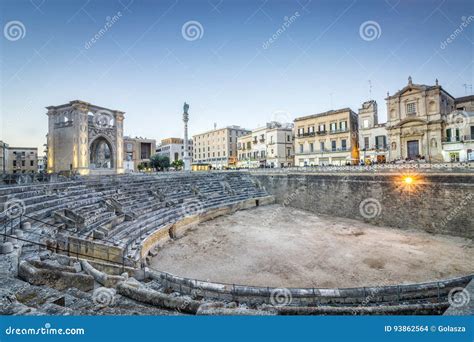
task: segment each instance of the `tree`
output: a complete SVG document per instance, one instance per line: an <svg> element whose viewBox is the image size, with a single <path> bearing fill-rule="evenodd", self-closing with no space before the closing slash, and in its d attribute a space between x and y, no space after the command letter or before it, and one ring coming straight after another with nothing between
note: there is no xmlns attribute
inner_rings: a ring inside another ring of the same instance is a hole
<svg viewBox="0 0 474 342"><path fill-rule="evenodd" d="M170 162L169 157L161 155L156 154L150 157L150 164L156 171L163 170L169 168L170 164Z"/></svg>
<svg viewBox="0 0 474 342"><path fill-rule="evenodd" d="M178 170L179 169L180 169L184 167L184 163L183 160L179 159L181 160L176 160L171 163L171 166Z"/></svg>
<svg viewBox="0 0 474 342"><path fill-rule="evenodd" d="M144 163L139 163L141 164L138 164L137 168L140 172L141 171L145 168L143 164Z"/></svg>

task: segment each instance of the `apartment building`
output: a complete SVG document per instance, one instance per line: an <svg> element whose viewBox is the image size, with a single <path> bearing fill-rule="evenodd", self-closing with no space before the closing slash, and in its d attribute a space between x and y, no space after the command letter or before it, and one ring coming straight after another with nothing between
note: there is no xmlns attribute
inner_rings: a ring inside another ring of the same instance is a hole
<svg viewBox="0 0 474 342"><path fill-rule="evenodd" d="M124 168L126 172L138 172L138 165L142 164L145 168L149 168L150 158L155 153L156 147L156 140L139 137L132 138L132 137L125 136L123 139L124 149Z"/></svg>
<svg viewBox="0 0 474 342"><path fill-rule="evenodd" d="M252 130L249 134L239 137L237 142L238 156L238 162L237 166L247 168L267 167L274 168L289 167L294 165L294 156L293 133L292 124L283 124L276 122L271 122L262 127Z"/></svg>
<svg viewBox="0 0 474 342"><path fill-rule="evenodd" d="M237 138L243 136L251 132L239 126L234 125L197 134L193 136L193 164L202 164L209 165L213 168L218 169L222 169L236 166L237 162Z"/></svg>
<svg viewBox="0 0 474 342"><path fill-rule="evenodd" d="M180 138L165 138L167 139L162 139L160 144L156 148L156 154L167 156L170 160L170 164L174 161L180 160L184 160L185 155L184 148L184 139ZM193 140L189 138L188 143L188 156L192 161L193 153Z"/></svg>
<svg viewBox="0 0 474 342"><path fill-rule="evenodd" d="M359 163L358 138L358 115L349 108L344 108L306 116L299 117L294 120L295 138L295 165L300 166L323 165L350 165Z"/></svg>
<svg viewBox="0 0 474 342"><path fill-rule="evenodd" d="M359 153L360 161L365 164L384 163L388 160L388 146L386 126L378 122L378 113L377 102L373 100L364 102L358 112L359 134Z"/></svg>

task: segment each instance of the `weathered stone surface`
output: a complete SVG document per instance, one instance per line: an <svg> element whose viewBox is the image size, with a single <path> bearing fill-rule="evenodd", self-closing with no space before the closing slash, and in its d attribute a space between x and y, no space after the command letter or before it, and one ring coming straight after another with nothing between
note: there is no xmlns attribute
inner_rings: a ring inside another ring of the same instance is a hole
<svg viewBox="0 0 474 342"><path fill-rule="evenodd" d="M38 269L26 261L21 261L20 264L18 274L20 278L33 285L46 285L53 288L61 290L71 287L75 287L84 291L91 291L94 287L94 278L91 276L83 274L79 274L46 269Z"/></svg>
<svg viewBox="0 0 474 342"><path fill-rule="evenodd" d="M474 212L474 176L458 175L440 175L424 174L419 176L414 185L409 188L403 184L402 174L375 175L371 174L360 175L354 174L312 174L298 173L278 174L270 173L266 174L262 172L254 175L275 198L277 203L286 205L316 213L357 219L366 221L376 225L386 225L404 229L417 229L433 233L446 234L474 239L474 216L470 213ZM372 215L361 216L360 204L367 199L374 199L378 210Z"/></svg>

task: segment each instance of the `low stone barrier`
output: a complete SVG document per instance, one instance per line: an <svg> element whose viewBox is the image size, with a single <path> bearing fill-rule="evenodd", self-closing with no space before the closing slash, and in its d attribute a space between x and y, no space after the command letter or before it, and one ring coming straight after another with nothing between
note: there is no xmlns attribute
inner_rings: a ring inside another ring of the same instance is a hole
<svg viewBox="0 0 474 342"><path fill-rule="evenodd" d="M40 269L35 267L27 261L21 261L19 267L18 276L22 279L33 285L45 285L59 290L63 290L72 287L78 288L79 290L86 291L91 291L94 287L94 278L90 275L67 272L49 269Z"/></svg>
<svg viewBox="0 0 474 342"><path fill-rule="evenodd" d="M447 297L450 290L456 287L464 287L473 279L474 275L455 278L434 282L374 287L338 288L331 289L313 288L276 288L214 283L180 277L148 268L145 268L146 277L160 281L164 286L180 293L216 300L231 301L253 304L273 304L283 299L288 306L355 305L369 306L376 304L394 304L415 302L426 299L433 299L440 301Z"/></svg>
<svg viewBox="0 0 474 342"><path fill-rule="evenodd" d="M202 303L191 299L186 299L178 297L174 297L143 287L136 287L125 282L120 282L117 287L117 291L122 295L140 302L171 310L175 310L186 313L196 314L199 308Z"/></svg>
<svg viewBox="0 0 474 342"><path fill-rule="evenodd" d="M295 307L289 306L273 307L269 308L270 312L276 310L279 315L442 315L450 305L447 301L442 303L411 304L401 305L366 306L360 306L352 307L348 306L342 307L327 306L309 307Z"/></svg>
<svg viewBox="0 0 474 342"><path fill-rule="evenodd" d="M122 282L126 280L126 278L122 276L114 275L110 275L100 271L91 266L86 260L81 260L80 262L82 267L85 272L93 277L95 281L106 287L116 287L119 282Z"/></svg>

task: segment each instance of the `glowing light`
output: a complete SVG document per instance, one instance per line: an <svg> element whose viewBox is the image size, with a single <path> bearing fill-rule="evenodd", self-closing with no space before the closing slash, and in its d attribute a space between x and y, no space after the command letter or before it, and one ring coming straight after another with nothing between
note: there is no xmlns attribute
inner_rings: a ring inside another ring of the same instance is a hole
<svg viewBox="0 0 474 342"><path fill-rule="evenodd" d="M408 177L404 177L403 182L404 180L405 184L409 184L408 185L412 184L414 180L412 179L414 178L410 177L406 176Z"/></svg>

